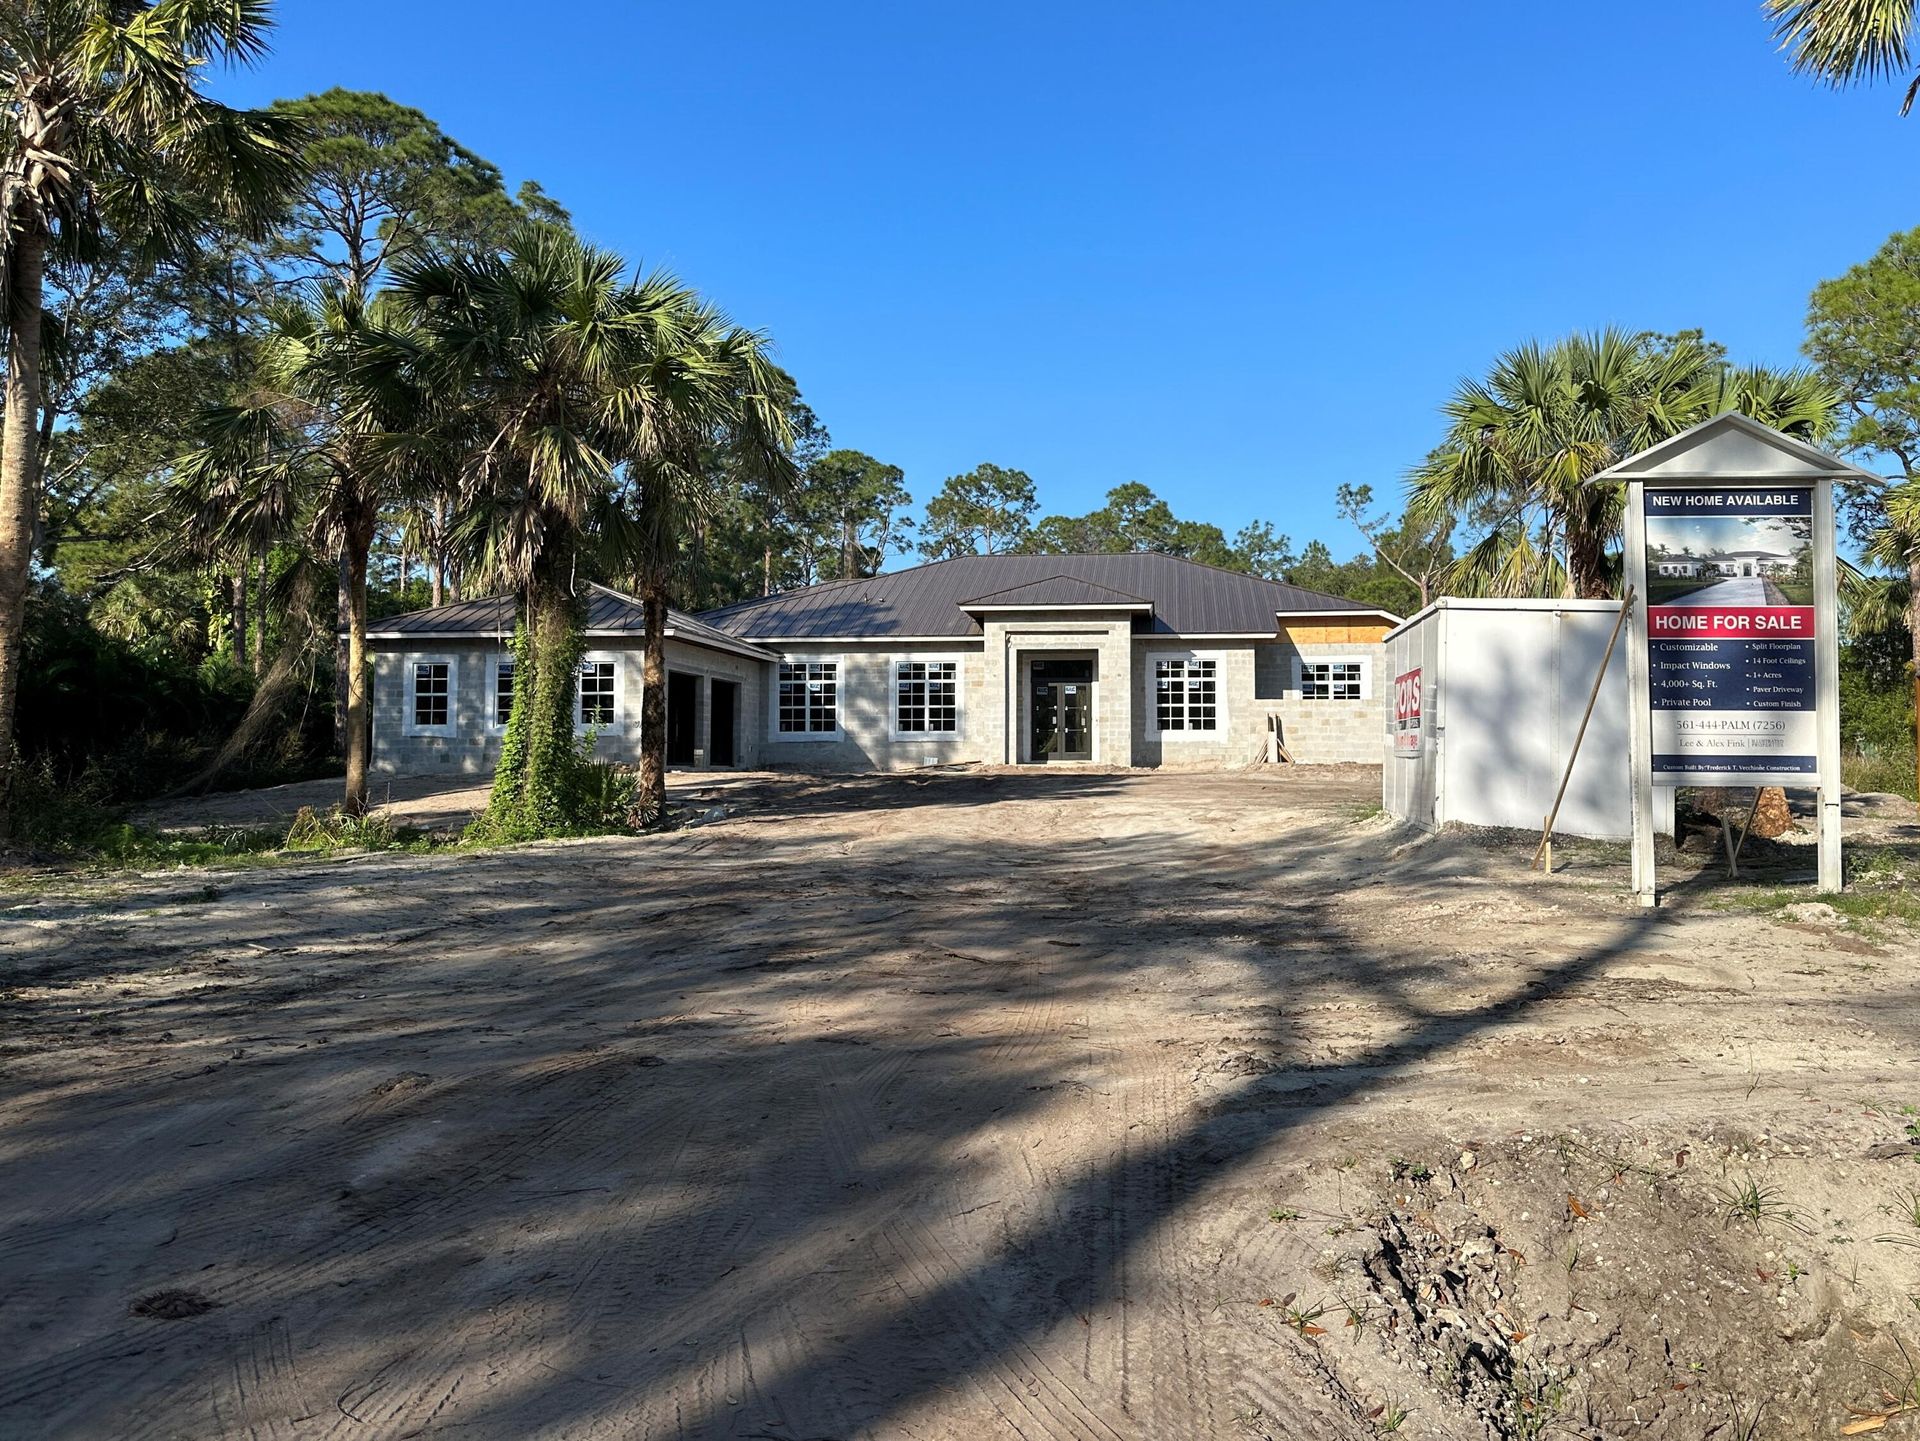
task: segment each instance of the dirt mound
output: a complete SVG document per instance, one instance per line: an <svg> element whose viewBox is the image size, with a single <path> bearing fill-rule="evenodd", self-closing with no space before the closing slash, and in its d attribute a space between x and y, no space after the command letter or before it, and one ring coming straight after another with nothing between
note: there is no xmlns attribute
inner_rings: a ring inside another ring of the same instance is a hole
<svg viewBox="0 0 1920 1441"><path fill-rule="evenodd" d="M1837 1434L1842 1426L1920 1413L1919 1353L1902 1343L1901 1313L1911 1316L1920 1218L1887 1207L1913 1234L1857 1235L1802 1173L1740 1138L1560 1137L1477 1143L1443 1169L1399 1161L1371 1212L1331 1229L1313 1278L1281 1304L1287 1324L1316 1357L1330 1391L1344 1392L1356 1414L1409 1435L1515 1438L1644 1436L1667 1441L1744 1441ZM1865 1174L1897 1184L1885 1166Z"/></svg>

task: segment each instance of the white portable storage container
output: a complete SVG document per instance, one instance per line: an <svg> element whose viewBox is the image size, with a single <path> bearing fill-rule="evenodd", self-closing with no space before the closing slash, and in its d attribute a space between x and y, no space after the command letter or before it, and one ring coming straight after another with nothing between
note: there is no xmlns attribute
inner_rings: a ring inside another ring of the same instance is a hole
<svg viewBox="0 0 1920 1441"><path fill-rule="evenodd" d="M1386 634L1384 683L1376 687L1385 702L1384 808L1392 815L1430 830L1452 823L1538 830L1550 810L1620 608L1615 600L1522 600L1442 598ZM1628 723L1627 637L1623 634L1613 653L1555 827L1557 833L1600 838L1626 838L1632 833Z"/></svg>

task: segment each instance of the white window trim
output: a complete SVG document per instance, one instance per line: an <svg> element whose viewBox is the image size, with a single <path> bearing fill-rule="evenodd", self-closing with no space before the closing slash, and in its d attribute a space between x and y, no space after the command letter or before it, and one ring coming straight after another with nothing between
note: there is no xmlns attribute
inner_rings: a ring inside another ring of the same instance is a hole
<svg viewBox="0 0 1920 1441"><path fill-rule="evenodd" d="M1226 653L1212 650L1176 650L1161 649L1145 651L1143 703L1147 735L1172 742L1190 741L1207 742L1225 739L1229 725ZM1160 730L1157 701L1157 663L1164 660L1198 661L1206 659L1215 663L1215 724L1212 730Z"/></svg>
<svg viewBox="0 0 1920 1441"><path fill-rule="evenodd" d="M1358 665L1360 670L1361 693L1359 701L1317 700L1311 704L1358 704L1370 701L1373 697L1373 660L1370 656L1349 654L1315 654L1303 655L1295 654L1291 660L1292 673L1289 698L1306 704L1303 692L1303 665L1308 664L1341 664Z"/></svg>
<svg viewBox="0 0 1920 1441"><path fill-rule="evenodd" d="M964 736L966 729L965 698L966 656L955 653L896 655L888 666L889 689L887 698L890 740L900 742L936 742L956 740ZM952 663L955 668L955 728L950 731L918 731L902 730L899 726L899 687L901 670L907 664Z"/></svg>
<svg viewBox="0 0 1920 1441"><path fill-rule="evenodd" d="M843 654L797 654L783 657L774 666L768 687L767 708L767 735L770 742L783 744L840 742L844 737L845 715L847 700L848 669ZM782 732L779 726L780 668L781 664L808 665L832 663L835 667L835 686L836 690L835 729L828 731Z"/></svg>
<svg viewBox="0 0 1920 1441"><path fill-rule="evenodd" d="M412 737L455 737L459 729L459 704L460 668L458 655L438 653L421 653L402 655L401 683L403 704L402 735ZM443 725L420 725L415 722L416 710L415 669L416 665L444 663L448 666L447 723Z"/></svg>
<svg viewBox="0 0 1920 1441"><path fill-rule="evenodd" d="M581 655L576 672L575 688L570 703L572 708L574 733L578 738L592 731L603 735L617 732L625 723L628 712L626 701L626 667L623 653L614 651L587 651ZM614 713L611 721L589 724L581 720L580 707L578 669L591 664L610 663L613 667L614 697Z"/></svg>
<svg viewBox="0 0 1920 1441"><path fill-rule="evenodd" d="M512 651L489 654L485 659L486 672L484 728L489 732L497 734L504 732L505 724L498 720L498 683L500 666L504 663L515 663L515 658Z"/></svg>

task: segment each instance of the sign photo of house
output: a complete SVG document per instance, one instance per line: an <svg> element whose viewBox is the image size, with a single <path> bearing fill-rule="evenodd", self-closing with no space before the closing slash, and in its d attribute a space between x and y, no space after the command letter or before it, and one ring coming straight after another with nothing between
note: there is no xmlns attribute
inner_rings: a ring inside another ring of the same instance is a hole
<svg viewBox="0 0 1920 1441"><path fill-rule="evenodd" d="M1810 599L1812 580L1811 521L1805 516L1725 516L1697 517L1660 516L1648 518L1648 572L1651 604L1684 606L1805 604Z"/></svg>

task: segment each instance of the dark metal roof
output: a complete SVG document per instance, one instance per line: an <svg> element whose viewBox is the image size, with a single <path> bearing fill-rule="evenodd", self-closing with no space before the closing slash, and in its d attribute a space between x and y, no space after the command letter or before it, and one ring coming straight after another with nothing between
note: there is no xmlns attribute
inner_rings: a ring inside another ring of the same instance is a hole
<svg viewBox="0 0 1920 1441"><path fill-rule="evenodd" d="M970 598L959 603L967 610L998 608L1108 607L1122 609L1152 606L1147 599L1074 577L1055 575L1044 579Z"/></svg>
<svg viewBox="0 0 1920 1441"><path fill-rule="evenodd" d="M1274 634L1279 613L1387 614L1358 602L1160 554L1139 553L1114 555L1006 555L961 557L868 578L834 582L705 612L702 619L731 634L771 640L964 636L982 633L964 605L1003 592L1066 579L1152 602L1154 614L1141 628L1154 635Z"/></svg>
<svg viewBox="0 0 1920 1441"><path fill-rule="evenodd" d="M517 605L513 595L494 595L388 617L368 622L369 638L510 637L516 623ZM591 635L644 635L644 608L639 600L596 584L588 586L586 632ZM665 634L683 642L731 652L771 658L771 654L684 612L669 607Z"/></svg>

